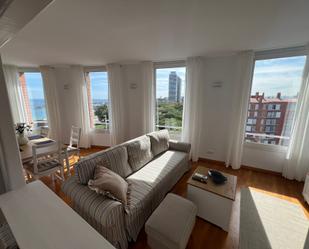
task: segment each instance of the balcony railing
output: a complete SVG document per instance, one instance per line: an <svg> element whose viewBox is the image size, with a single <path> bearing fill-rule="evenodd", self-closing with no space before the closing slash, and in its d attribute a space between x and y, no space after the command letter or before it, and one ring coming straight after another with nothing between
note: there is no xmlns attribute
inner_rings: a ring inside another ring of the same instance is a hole
<svg viewBox="0 0 309 249"><path fill-rule="evenodd" d="M158 130L165 129L169 130L169 134L171 139L178 140L178 141L181 140L182 128L182 127L166 125L155 125L157 131Z"/></svg>
<svg viewBox="0 0 309 249"><path fill-rule="evenodd" d="M96 129L100 129L109 130L109 124L110 126L109 120L105 120L105 122L96 121L94 125L94 126Z"/></svg>
<svg viewBox="0 0 309 249"><path fill-rule="evenodd" d="M246 141L265 144L272 144L284 146L288 146L290 138L291 137L285 136L276 135L272 134L258 133L247 132L246 131L245 136Z"/></svg>

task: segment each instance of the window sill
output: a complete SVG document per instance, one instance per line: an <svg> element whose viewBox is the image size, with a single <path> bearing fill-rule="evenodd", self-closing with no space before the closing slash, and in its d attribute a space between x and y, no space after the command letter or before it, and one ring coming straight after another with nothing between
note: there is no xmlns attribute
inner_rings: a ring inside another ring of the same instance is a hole
<svg viewBox="0 0 309 249"><path fill-rule="evenodd" d="M110 134L110 131L106 129L100 128L93 128L92 131L92 133L97 134Z"/></svg>
<svg viewBox="0 0 309 249"><path fill-rule="evenodd" d="M244 144L244 147L247 148L261 150L265 151L272 152L286 153L288 148L284 146L268 144L263 144L259 143L249 142L246 141Z"/></svg>

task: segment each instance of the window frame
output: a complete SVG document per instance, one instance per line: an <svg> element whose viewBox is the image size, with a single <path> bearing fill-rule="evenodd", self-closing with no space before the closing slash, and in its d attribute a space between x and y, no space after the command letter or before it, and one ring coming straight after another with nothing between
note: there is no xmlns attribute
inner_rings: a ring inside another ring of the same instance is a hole
<svg viewBox="0 0 309 249"><path fill-rule="evenodd" d="M154 88L154 97L155 115L154 120L155 130L156 128L157 114L156 109L157 111L157 96L156 92L157 90L157 86L156 82L157 82L156 74L156 70L159 69L171 68L184 67L187 69L186 61L184 60L179 60L177 61L172 61L158 62L154 62L153 67L153 74L154 84L153 82ZM182 127L180 136L182 137L183 127L184 112L184 108L183 107L182 120ZM186 79L185 83L186 83L185 86L184 91L186 94L187 81ZM183 105L185 102L185 97L184 95L184 100ZM187 79L187 70L186 72L186 77Z"/></svg>
<svg viewBox="0 0 309 249"><path fill-rule="evenodd" d="M307 50L306 46L297 46L299 47L294 47L278 49L268 50L259 51L255 51L254 54L252 69L252 75L250 85L250 94L251 96L251 92L253 81L253 76L256 63L256 61L261 60L273 59L284 58L299 56L307 56ZM246 141L246 134L244 134L244 147L273 152L281 152L285 153L288 149L288 146L269 144L259 143L248 141ZM266 106L266 110L268 111L268 106ZM273 110L271 111L277 112L277 110ZM281 111L281 105L280 107L280 113ZM297 102L296 106L298 104L298 100ZM250 96L249 97L249 101L250 101ZM248 104L249 107L249 102ZM266 119L268 118L267 116Z"/></svg>
<svg viewBox="0 0 309 249"><path fill-rule="evenodd" d="M108 73L107 70L106 66L86 66L82 69L84 69L84 74L86 78L87 76L87 74L94 72L103 72ZM94 133L106 134L110 134L110 126L108 129L100 128L96 128L95 126L90 130ZM108 88L109 86L109 80L108 82ZM109 99L109 95L108 93L108 97ZM91 80L90 83L91 85ZM89 79L90 81L90 78Z"/></svg>
<svg viewBox="0 0 309 249"><path fill-rule="evenodd" d="M42 126L43 127L48 127L49 125L49 123L47 115L47 111L46 107L47 107L45 96L45 92L43 79L42 72L38 69L40 68L32 67L18 67L17 70L18 74L33 73L40 73L42 78L43 91L44 95L45 108L46 114L46 122L41 122L42 123L46 124L44 125L38 125L40 122L32 120L32 130L35 131L40 130ZM22 99L24 103L24 96L22 96L23 99ZM26 83L27 85L27 82ZM28 92L28 89L27 90ZM31 114L32 116L32 113Z"/></svg>

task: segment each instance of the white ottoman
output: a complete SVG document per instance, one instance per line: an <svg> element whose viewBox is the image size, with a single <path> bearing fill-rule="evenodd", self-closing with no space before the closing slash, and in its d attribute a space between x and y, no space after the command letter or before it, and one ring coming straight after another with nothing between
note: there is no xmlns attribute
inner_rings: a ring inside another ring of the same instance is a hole
<svg viewBox="0 0 309 249"><path fill-rule="evenodd" d="M147 221L145 226L145 230L147 234L147 241L149 246L153 249L185 249L191 233L194 226L197 212L197 207L190 201L174 194L168 194L163 201L159 206L153 213Z"/></svg>

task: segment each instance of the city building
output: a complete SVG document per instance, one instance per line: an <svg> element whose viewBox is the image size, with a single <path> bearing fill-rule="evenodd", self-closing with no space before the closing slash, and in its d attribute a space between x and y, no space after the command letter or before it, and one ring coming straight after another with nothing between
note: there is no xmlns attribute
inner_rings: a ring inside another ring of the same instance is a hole
<svg viewBox="0 0 309 249"><path fill-rule="evenodd" d="M179 77L175 71L171 71L169 75L169 87L168 98L169 102L181 102L182 98L181 97L181 85L182 81L180 77Z"/></svg>
<svg viewBox="0 0 309 249"><path fill-rule="evenodd" d="M296 98L282 98L281 93L277 93L276 98L265 97L264 93L260 95L258 91L256 94L251 96L248 111L248 115L246 127L246 141L262 143L267 144L273 144L287 146L289 142L292 122L295 113L296 103L297 102Z"/></svg>

